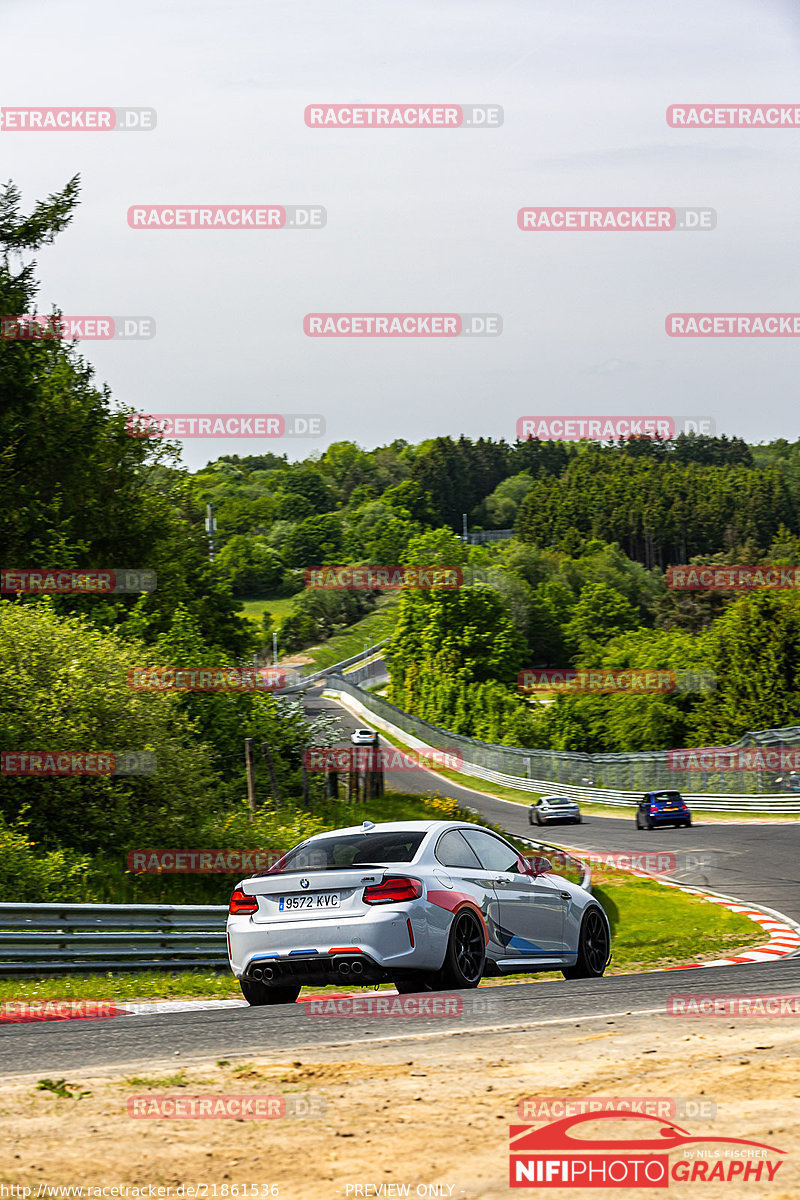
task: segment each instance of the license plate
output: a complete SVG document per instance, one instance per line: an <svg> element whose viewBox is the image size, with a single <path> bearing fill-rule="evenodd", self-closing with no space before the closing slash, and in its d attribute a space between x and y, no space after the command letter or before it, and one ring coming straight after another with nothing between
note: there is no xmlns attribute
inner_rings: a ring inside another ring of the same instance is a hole
<svg viewBox="0 0 800 1200"><path fill-rule="evenodd" d="M302 910L339 907L340 899L338 894L328 893L330 894L306 894L283 896L279 897L279 912L287 911Z"/></svg>

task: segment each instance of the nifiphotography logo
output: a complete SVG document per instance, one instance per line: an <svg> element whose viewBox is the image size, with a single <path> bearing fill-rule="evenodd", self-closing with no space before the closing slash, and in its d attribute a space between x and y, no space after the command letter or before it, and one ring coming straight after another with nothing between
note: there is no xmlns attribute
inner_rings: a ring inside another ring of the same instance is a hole
<svg viewBox="0 0 800 1200"><path fill-rule="evenodd" d="M623 1109L568 1116L537 1128L531 1125L510 1125L510 1187L635 1188L669 1186L671 1182L737 1182L766 1184L774 1181L786 1152L756 1141L719 1136L696 1136L667 1119ZM631 1136L581 1136L574 1127L601 1122L636 1121L639 1127Z"/></svg>

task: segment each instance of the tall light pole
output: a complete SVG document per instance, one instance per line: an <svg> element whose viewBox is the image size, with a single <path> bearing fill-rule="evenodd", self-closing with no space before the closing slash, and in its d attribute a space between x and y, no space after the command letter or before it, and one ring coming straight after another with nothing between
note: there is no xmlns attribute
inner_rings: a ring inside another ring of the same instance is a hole
<svg viewBox="0 0 800 1200"><path fill-rule="evenodd" d="M212 564L215 560L215 534L217 527L217 521L213 514L213 507L211 503L207 503L205 526L209 541L209 559Z"/></svg>

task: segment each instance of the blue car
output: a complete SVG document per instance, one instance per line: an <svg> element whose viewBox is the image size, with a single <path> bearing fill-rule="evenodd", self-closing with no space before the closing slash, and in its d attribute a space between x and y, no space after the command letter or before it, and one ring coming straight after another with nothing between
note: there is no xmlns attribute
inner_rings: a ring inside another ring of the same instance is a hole
<svg viewBox="0 0 800 1200"><path fill-rule="evenodd" d="M692 822L691 812L678 791L654 791L645 794L637 809L636 818L636 829L652 829L662 825L691 826Z"/></svg>

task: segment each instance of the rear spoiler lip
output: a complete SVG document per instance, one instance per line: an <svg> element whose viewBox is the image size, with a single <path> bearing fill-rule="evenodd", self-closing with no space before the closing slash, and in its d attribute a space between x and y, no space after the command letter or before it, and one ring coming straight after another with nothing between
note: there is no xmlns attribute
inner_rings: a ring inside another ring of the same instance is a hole
<svg viewBox="0 0 800 1200"><path fill-rule="evenodd" d="M246 878L250 879L288 875L312 874L317 872L355 870L381 870L385 871L393 869L393 865L364 863L349 867L342 865L294 868L278 871L272 868L254 873ZM411 864L396 864L400 866L406 866Z"/></svg>

